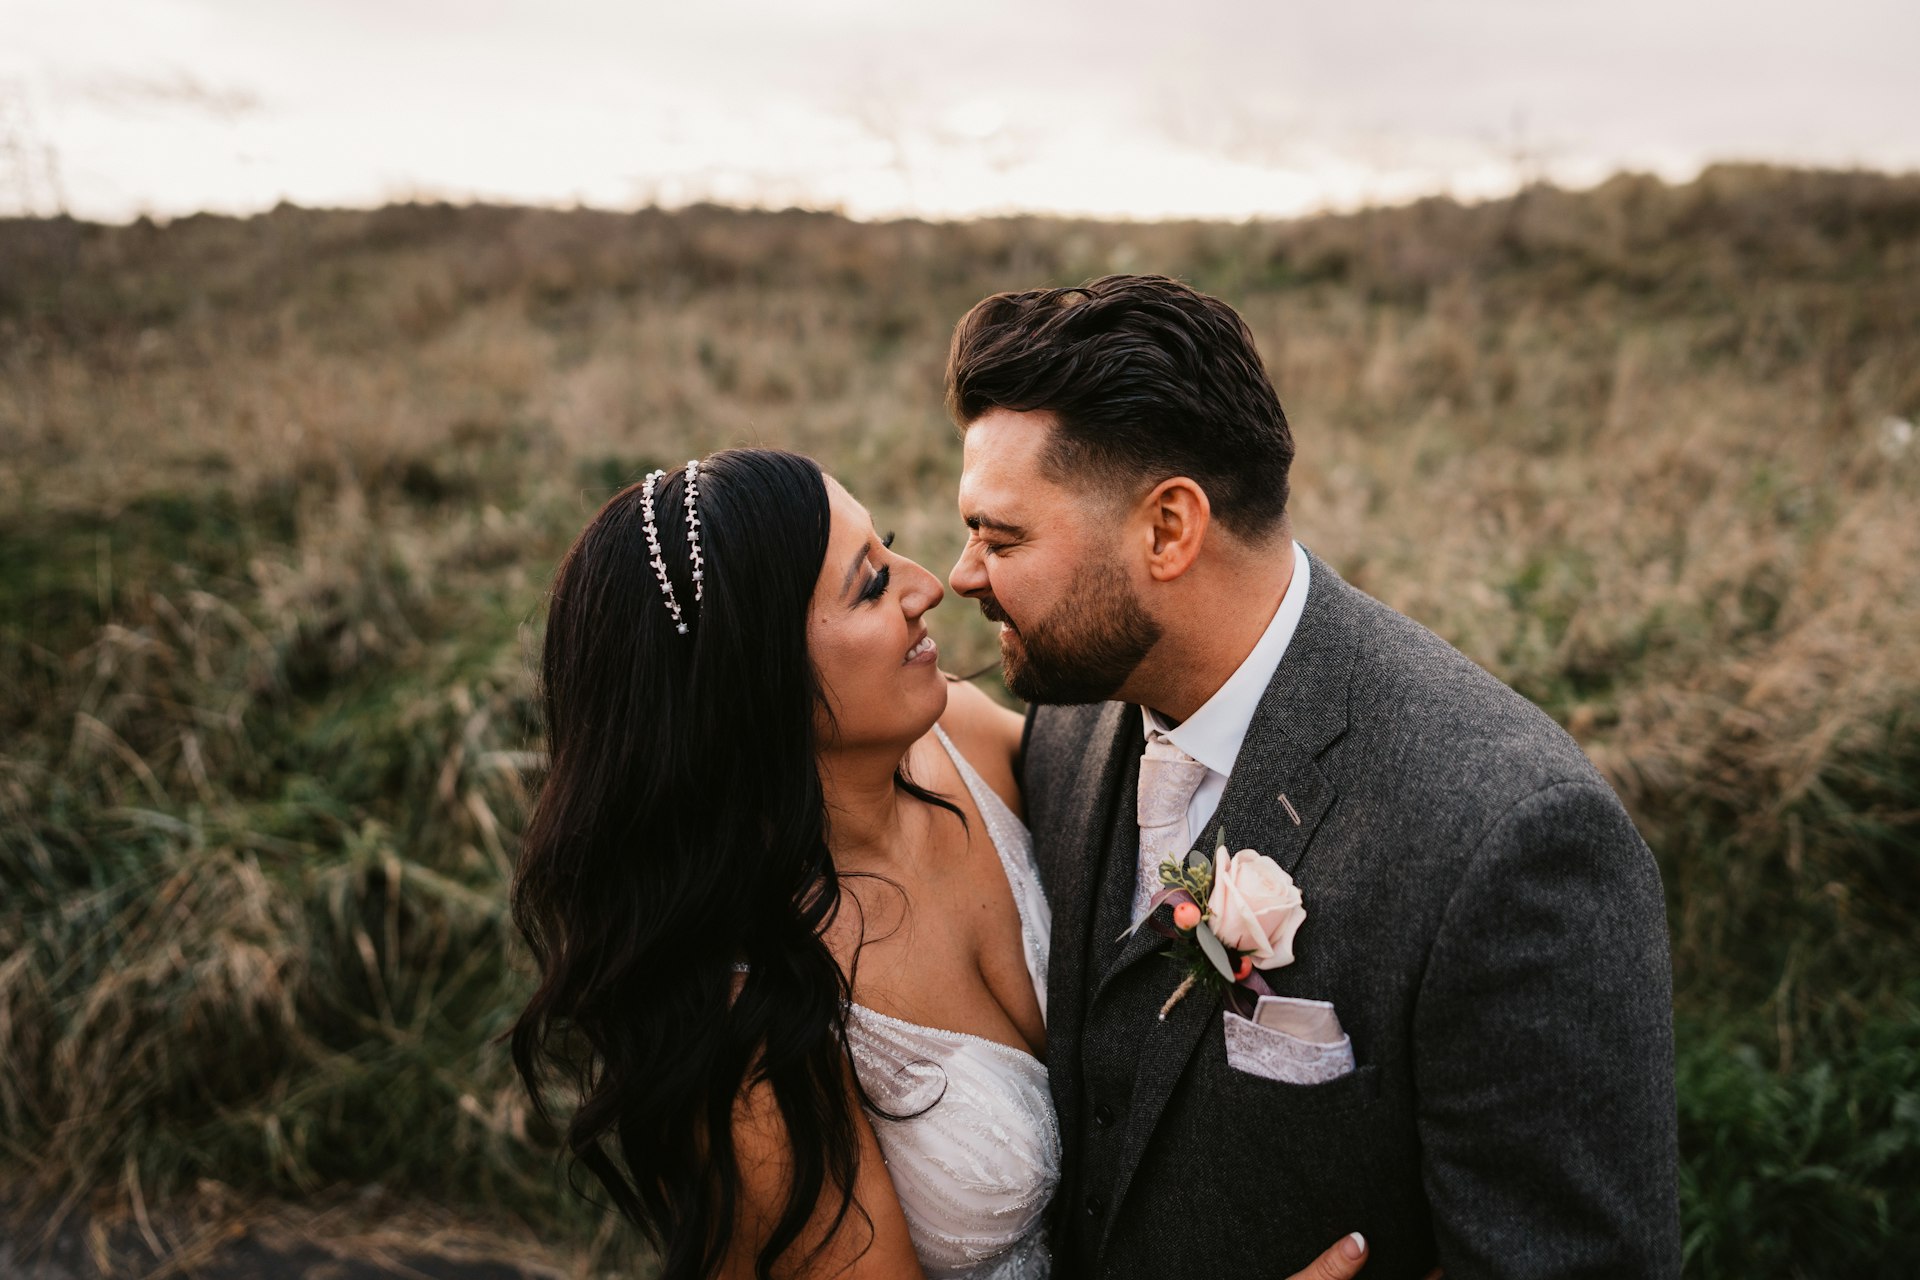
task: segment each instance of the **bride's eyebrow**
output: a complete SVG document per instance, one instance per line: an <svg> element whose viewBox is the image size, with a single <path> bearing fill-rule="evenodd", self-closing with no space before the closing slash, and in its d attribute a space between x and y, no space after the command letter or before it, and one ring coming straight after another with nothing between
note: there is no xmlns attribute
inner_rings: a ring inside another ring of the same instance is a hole
<svg viewBox="0 0 1920 1280"><path fill-rule="evenodd" d="M872 547L871 541L862 544L850 562L843 580L842 594L843 598L851 588L855 577L858 573L861 566L871 553Z"/></svg>

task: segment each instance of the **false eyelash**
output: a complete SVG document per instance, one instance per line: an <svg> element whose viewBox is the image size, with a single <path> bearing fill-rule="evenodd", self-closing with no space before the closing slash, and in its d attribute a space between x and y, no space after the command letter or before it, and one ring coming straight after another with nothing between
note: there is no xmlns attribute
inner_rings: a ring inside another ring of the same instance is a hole
<svg viewBox="0 0 1920 1280"><path fill-rule="evenodd" d="M881 547L891 549L895 540L895 533L891 531L880 540Z"/></svg>
<svg viewBox="0 0 1920 1280"><path fill-rule="evenodd" d="M862 594L861 598L862 602L871 602L884 596L890 584L890 566L883 566L875 575L870 584Z"/></svg>

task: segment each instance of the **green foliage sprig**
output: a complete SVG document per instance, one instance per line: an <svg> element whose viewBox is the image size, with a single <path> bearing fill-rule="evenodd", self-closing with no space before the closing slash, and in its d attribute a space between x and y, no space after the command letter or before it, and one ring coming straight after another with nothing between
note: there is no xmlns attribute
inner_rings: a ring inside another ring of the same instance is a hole
<svg viewBox="0 0 1920 1280"><path fill-rule="evenodd" d="M1171 859L1163 861L1159 868L1159 880L1164 887L1185 889L1197 902L1204 904L1210 897L1213 877L1212 862L1198 851L1192 851L1184 863Z"/></svg>

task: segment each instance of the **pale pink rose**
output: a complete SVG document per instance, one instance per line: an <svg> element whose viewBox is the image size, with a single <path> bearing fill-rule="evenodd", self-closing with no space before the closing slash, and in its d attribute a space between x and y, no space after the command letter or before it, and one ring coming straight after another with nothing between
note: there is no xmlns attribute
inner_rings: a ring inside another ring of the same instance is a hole
<svg viewBox="0 0 1920 1280"><path fill-rule="evenodd" d="M1306 916L1302 895L1289 874L1273 860L1249 848L1228 857L1223 847L1216 855L1212 889L1207 904L1210 928L1225 946L1252 957L1254 967L1266 971L1293 963L1292 940Z"/></svg>

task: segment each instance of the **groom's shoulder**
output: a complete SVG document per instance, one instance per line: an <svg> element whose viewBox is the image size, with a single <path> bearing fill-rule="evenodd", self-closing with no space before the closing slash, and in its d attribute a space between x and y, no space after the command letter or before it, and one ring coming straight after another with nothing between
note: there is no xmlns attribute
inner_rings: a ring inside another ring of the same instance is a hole
<svg viewBox="0 0 1920 1280"><path fill-rule="evenodd" d="M1064 816L1078 790L1079 779L1098 768L1089 757L1095 741L1112 742L1119 722L1112 718L1126 710L1120 703L1103 703L1071 706L1031 705L1027 711L1021 756L1020 777L1029 825L1037 834L1048 830Z"/></svg>
<svg viewBox="0 0 1920 1280"><path fill-rule="evenodd" d="M1351 585L1340 581L1341 611L1355 638L1348 694L1348 735L1370 745L1374 764L1391 760L1410 770L1435 770L1483 791L1523 792L1564 782L1605 783L1576 741L1544 710L1421 623Z"/></svg>
<svg viewBox="0 0 1920 1280"><path fill-rule="evenodd" d="M1115 726L1114 716L1122 711L1123 704L1109 702L1077 705L1031 705L1027 712L1024 753L1028 770L1037 770L1044 778L1071 777L1077 773L1090 746Z"/></svg>

